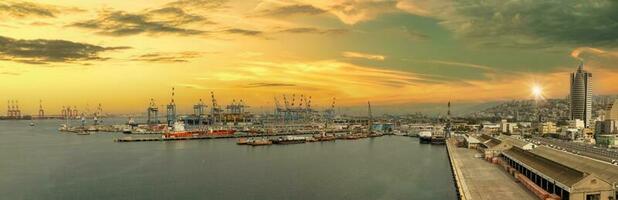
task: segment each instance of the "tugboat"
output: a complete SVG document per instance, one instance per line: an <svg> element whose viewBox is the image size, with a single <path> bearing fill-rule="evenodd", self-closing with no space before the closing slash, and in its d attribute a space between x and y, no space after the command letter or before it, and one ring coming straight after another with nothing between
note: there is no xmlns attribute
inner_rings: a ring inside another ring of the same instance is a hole
<svg viewBox="0 0 618 200"><path fill-rule="evenodd" d="M418 135L419 137L419 142L422 143L431 143L432 139L432 132L428 131L421 131L421 133L420 131Z"/></svg>
<svg viewBox="0 0 618 200"><path fill-rule="evenodd" d="M243 138L239 138L237 142L238 145L248 145L254 141L251 139Z"/></svg>

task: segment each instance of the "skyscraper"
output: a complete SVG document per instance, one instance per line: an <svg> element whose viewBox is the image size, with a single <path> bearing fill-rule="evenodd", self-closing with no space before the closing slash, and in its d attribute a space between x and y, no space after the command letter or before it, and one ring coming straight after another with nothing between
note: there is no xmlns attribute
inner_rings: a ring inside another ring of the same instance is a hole
<svg viewBox="0 0 618 200"><path fill-rule="evenodd" d="M591 80L592 74L584 70L584 66L583 62L581 62L576 72L572 73L571 72L570 92L570 114L571 120L579 119L584 121L585 127L590 127L590 122L592 114L592 95Z"/></svg>

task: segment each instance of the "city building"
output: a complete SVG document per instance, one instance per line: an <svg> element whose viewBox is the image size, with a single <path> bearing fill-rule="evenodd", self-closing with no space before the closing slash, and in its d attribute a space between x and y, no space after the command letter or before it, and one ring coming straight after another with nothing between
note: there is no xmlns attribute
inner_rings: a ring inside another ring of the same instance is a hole
<svg viewBox="0 0 618 200"><path fill-rule="evenodd" d="M581 129L585 128L585 124L583 120L579 119L572 119L574 120L569 120L568 122L569 126L568 127L570 128Z"/></svg>
<svg viewBox="0 0 618 200"><path fill-rule="evenodd" d="M592 87L591 80L592 74L584 70L584 65L582 61L579 66L576 72L572 73L571 72L570 90L570 116L571 120L579 119L584 121L585 127L590 127L590 121L592 117Z"/></svg>
<svg viewBox="0 0 618 200"><path fill-rule="evenodd" d="M596 144L608 147L618 147L618 122L617 124L618 116L618 98L612 104L608 105L605 112L605 116L603 121L597 121L595 125L594 138Z"/></svg>
<svg viewBox="0 0 618 200"><path fill-rule="evenodd" d="M537 128L540 135L553 134L557 133L557 131L556 124L553 122L542 122L544 123L539 123Z"/></svg>
<svg viewBox="0 0 618 200"><path fill-rule="evenodd" d="M606 112L605 111L606 117L605 115L605 120L618 120L618 99L616 99L612 104L608 106ZM614 106L615 105L617 106Z"/></svg>

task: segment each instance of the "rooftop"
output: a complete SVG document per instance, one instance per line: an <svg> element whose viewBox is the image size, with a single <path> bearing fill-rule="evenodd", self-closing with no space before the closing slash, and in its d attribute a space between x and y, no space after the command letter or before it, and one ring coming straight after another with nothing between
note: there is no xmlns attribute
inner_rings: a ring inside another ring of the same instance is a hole
<svg viewBox="0 0 618 200"><path fill-rule="evenodd" d="M530 152L524 150L518 147L514 147L510 149L503 152L503 154L526 165L559 182L569 187L575 184L585 178L586 174L583 172L566 166Z"/></svg>
<svg viewBox="0 0 618 200"><path fill-rule="evenodd" d="M559 151L545 146L541 146L531 150L531 152L540 156L562 163L562 164L573 168L582 171L593 174L606 181L610 183L618 183L618 166L613 165L586 157L565 152Z"/></svg>

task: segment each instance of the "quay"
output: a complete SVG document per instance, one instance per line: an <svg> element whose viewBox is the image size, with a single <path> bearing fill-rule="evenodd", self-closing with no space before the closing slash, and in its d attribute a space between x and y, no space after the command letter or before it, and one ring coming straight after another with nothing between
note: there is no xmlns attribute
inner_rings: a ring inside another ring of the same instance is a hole
<svg viewBox="0 0 618 200"><path fill-rule="evenodd" d="M486 161L482 158L477 158L478 151L474 149L462 148L457 147L454 139L448 139L447 144L447 149L457 189L458 198L464 200L481 200L488 199L517 200L534 200L538 199L522 185L518 184L515 179L507 173L499 166Z"/></svg>
<svg viewBox="0 0 618 200"><path fill-rule="evenodd" d="M174 137L170 138L154 137L139 137L135 138L131 137L117 138L113 140L116 142L137 142L160 141L166 141L189 140L194 140L213 139L236 138L270 137L280 136L301 135L308 135L308 133L300 132L289 132L285 133L275 133L267 134L245 135L207 135L187 137Z"/></svg>

